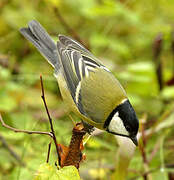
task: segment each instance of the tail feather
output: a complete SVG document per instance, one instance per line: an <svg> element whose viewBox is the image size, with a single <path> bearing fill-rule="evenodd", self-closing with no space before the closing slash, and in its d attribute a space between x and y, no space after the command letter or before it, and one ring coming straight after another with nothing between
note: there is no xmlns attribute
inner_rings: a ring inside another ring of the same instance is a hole
<svg viewBox="0 0 174 180"><path fill-rule="evenodd" d="M35 46L40 52L48 61L55 69L56 71L59 69L58 54L57 48L55 43L54 42L45 30L40 24L40 23L34 20L33 20L28 23L28 27L26 28L21 28L20 30L21 34Z"/></svg>

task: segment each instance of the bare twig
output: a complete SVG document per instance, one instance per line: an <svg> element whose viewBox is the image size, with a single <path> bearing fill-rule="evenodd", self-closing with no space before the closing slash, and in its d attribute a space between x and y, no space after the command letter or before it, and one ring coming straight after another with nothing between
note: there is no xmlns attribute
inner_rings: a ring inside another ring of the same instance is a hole
<svg viewBox="0 0 174 180"><path fill-rule="evenodd" d="M45 97L44 88L41 74L40 76L40 80L41 84L42 93L41 97L44 103L45 108L47 113L50 125L52 137L54 141L55 145L58 158L58 162L60 166L61 161L61 157L60 157L58 148L57 143L58 145L56 138L53 126L52 120L50 115L49 112L46 102Z"/></svg>
<svg viewBox="0 0 174 180"><path fill-rule="evenodd" d="M46 161L48 164L49 160L50 153L51 147L51 141L48 146L48 148L47 159Z"/></svg>
<svg viewBox="0 0 174 180"><path fill-rule="evenodd" d="M139 146L139 147L143 160L144 163L147 163L146 152L145 153L146 139L144 127L144 123L142 123L141 136L142 134L142 142Z"/></svg>
<svg viewBox="0 0 174 180"><path fill-rule="evenodd" d="M143 122L142 125L142 130L141 128L142 136L142 144L139 145L139 148L143 159L144 165L146 171L149 170L147 158L145 149L146 145L146 141L145 130L145 122ZM147 180L148 178L147 174L144 174L143 176L144 180Z"/></svg>
<svg viewBox="0 0 174 180"><path fill-rule="evenodd" d="M160 57L162 49L163 41L163 35L164 34L160 33L155 37L153 45L153 57L155 65L156 70L156 74L158 82L160 92L163 88L163 68L162 63Z"/></svg>
<svg viewBox="0 0 174 180"><path fill-rule="evenodd" d="M0 117L0 121L3 127L4 127L13 131L17 133L18 132L20 132L30 134L41 134L48 135L53 138L53 136L51 132L47 132L37 131L23 130L17 129L10 126L6 124L5 123L3 120L1 114Z"/></svg>
<svg viewBox="0 0 174 180"><path fill-rule="evenodd" d="M20 165L25 166L25 164L18 155L18 154L15 153L12 148L8 145L6 141L2 135L0 135L0 140L2 143L2 144L9 152L17 161Z"/></svg>
<svg viewBox="0 0 174 180"><path fill-rule="evenodd" d="M173 57L172 58L173 62L172 67L173 65L173 77L174 75L174 31L172 31L171 36L171 41L172 39L171 45L172 55Z"/></svg>

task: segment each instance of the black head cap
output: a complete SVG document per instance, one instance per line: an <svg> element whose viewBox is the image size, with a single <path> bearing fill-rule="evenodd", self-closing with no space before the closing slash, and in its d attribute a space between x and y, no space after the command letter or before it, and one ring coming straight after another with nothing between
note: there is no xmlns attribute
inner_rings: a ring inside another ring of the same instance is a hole
<svg viewBox="0 0 174 180"><path fill-rule="evenodd" d="M122 120L124 124L125 128L126 128L130 135L130 137L135 137L137 135L139 126L139 122L135 112L132 106L129 101L130 100L126 100L125 102L120 105L116 108L117 110L118 113L119 111L119 116Z"/></svg>

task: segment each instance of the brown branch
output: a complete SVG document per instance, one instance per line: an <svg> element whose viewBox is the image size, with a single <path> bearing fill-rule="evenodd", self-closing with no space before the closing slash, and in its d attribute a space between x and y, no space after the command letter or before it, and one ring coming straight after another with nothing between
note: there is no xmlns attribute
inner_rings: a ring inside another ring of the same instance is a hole
<svg viewBox="0 0 174 180"><path fill-rule="evenodd" d="M163 35L164 34L160 33L155 37L153 44L153 58L155 65L157 79L159 87L160 92L162 90L164 85L163 82L163 68L162 63L160 57L162 51L163 39Z"/></svg>
<svg viewBox="0 0 174 180"><path fill-rule="evenodd" d="M173 58L172 56L173 63L172 65L173 67L173 78L174 76L174 31L172 31L171 36L171 42L172 40L171 45L172 54Z"/></svg>
<svg viewBox="0 0 174 180"><path fill-rule="evenodd" d="M6 141L2 135L0 135L0 140L2 143L2 144L9 152L17 161L20 165L25 166L25 164L18 155L18 154L15 153L12 148L8 145Z"/></svg>
<svg viewBox="0 0 174 180"><path fill-rule="evenodd" d="M144 123L142 123L142 130L141 128L142 136L142 145L141 143L139 147L143 160L143 162L146 164L147 163L147 159L145 150L146 144L146 140L144 127Z"/></svg>
<svg viewBox="0 0 174 180"><path fill-rule="evenodd" d="M53 126L52 120L50 115L49 112L46 102L45 97L44 88L41 74L40 77L41 87L42 93L41 97L44 103L45 108L47 113L50 125L52 136L53 139L56 147L57 157L58 155L58 162L60 166L61 161L61 157L60 157L58 148L57 143L58 145L56 138Z"/></svg>
<svg viewBox="0 0 174 180"><path fill-rule="evenodd" d="M48 164L49 160L50 153L51 147L51 141L48 145L48 150L46 163L47 162Z"/></svg>
<svg viewBox="0 0 174 180"><path fill-rule="evenodd" d="M13 131L17 133L20 132L20 133L23 132L21 133L34 134L39 134L50 135L48 136L53 137L52 133L50 132L35 131L23 130L17 129L10 126L6 124L5 123L2 118L1 113L0 116L0 121L3 127L4 127Z"/></svg>
<svg viewBox="0 0 174 180"><path fill-rule="evenodd" d="M142 122L142 127L141 131L142 135L142 144L139 145L139 147L142 157L144 164L144 166L146 170L146 172L148 168L149 170L148 165L147 157L145 149L146 145L146 141L145 128L145 122ZM144 180L147 180L148 178L147 174L144 174L143 176Z"/></svg>

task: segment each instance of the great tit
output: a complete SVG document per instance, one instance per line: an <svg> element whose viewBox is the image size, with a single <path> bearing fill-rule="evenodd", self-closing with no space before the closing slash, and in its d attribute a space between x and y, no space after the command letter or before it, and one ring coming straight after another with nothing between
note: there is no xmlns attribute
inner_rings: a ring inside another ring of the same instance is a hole
<svg viewBox="0 0 174 180"><path fill-rule="evenodd" d="M69 37L63 35L59 35L59 40L56 44L51 38L38 21L33 20L28 23L28 28L21 28L20 31L24 37L30 41L40 52L54 68L54 74L58 82L61 94L63 99L73 112L75 112L83 121L92 126L106 131L115 135L129 137L135 145L138 145L137 138L136 136L139 128L139 121L133 108L128 99L125 91L119 82L111 72L90 52L82 45Z"/></svg>

